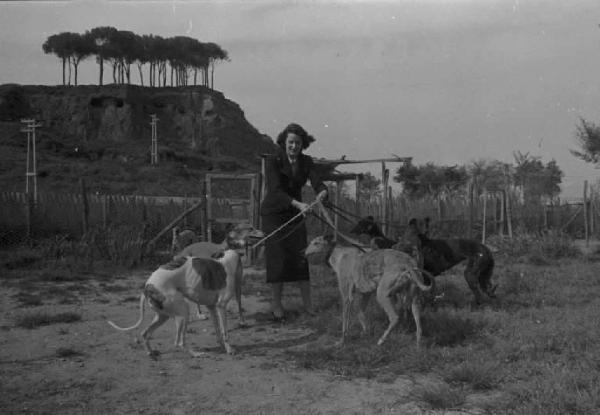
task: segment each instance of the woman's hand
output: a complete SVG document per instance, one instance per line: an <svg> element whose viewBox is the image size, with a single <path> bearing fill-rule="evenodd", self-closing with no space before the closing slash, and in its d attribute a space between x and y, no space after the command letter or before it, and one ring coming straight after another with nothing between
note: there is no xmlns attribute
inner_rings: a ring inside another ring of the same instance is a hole
<svg viewBox="0 0 600 415"><path fill-rule="evenodd" d="M310 205L306 203L301 202L296 200L293 200L292 203L293 206L297 209L304 212L308 211L308 210L310 207Z"/></svg>
<svg viewBox="0 0 600 415"><path fill-rule="evenodd" d="M328 192L327 190L323 190L316 196L316 200L319 202L322 202L327 196Z"/></svg>

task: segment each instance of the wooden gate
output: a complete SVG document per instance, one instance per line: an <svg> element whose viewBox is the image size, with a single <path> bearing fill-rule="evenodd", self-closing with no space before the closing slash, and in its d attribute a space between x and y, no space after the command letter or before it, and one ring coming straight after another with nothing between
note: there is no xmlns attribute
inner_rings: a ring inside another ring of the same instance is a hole
<svg viewBox="0 0 600 415"><path fill-rule="evenodd" d="M257 172L256 174L206 174L206 217L207 221L206 232L207 240L212 242L212 228L215 223L231 224L244 223L248 223L257 228L259 227L259 202L260 176Z"/></svg>

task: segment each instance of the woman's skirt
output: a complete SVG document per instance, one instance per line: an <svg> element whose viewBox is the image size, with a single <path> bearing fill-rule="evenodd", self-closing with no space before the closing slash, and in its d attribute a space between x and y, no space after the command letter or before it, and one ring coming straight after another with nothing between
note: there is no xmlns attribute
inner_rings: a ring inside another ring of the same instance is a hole
<svg viewBox="0 0 600 415"><path fill-rule="evenodd" d="M283 228L271 237L265 241L266 283L279 283L309 280L309 267L304 253L307 246L307 232L304 217L300 217ZM273 214L262 216L262 230L267 235L271 233L293 217L297 212L287 212L279 214Z"/></svg>

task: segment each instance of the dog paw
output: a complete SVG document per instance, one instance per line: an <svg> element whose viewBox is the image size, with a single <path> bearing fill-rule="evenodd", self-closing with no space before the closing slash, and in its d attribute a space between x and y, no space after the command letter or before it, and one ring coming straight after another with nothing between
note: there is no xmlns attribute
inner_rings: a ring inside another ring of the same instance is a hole
<svg viewBox="0 0 600 415"><path fill-rule="evenodd" d="M192 357L195 358L200 358L208 356L206 352L199 352L190 350L189 352Z"/></svg>

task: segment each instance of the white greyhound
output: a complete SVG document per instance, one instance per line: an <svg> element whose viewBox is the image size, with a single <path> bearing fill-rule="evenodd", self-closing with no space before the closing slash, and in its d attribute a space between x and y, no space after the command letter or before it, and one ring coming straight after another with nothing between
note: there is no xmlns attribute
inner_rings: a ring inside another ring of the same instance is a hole
<svg viewBox="0 0 600 415"><path fill-rule="evenodd" d="M142 323L144 315L144 306L147 299L152 309L156 312L154 320L141 334L148 354L152 357L156 357L159 353L151 349L149 341L153 332L170 318L174 317L176 324L175 346L185 349L185 336L188 320L188 300L197 304L207 306L213 317L217 341L222 344L228 354L233 354L233 348L229 345L228 338L226 315L226 307L230 299L235 295L239 306L240 321L243 321L241 302L241 287L243 270L239 254L234 250L226 250L222 258L216 260L204 258L190 257L181 260L179 266L173 269L160 268L153 272L146 282L144 289L140 296L140 317L136 324L130 327L122 328L111 321L107 322L113 327L119 330L124 331L135 329ZM187 350L194 358L203 354L191 350Z"/></svg>

